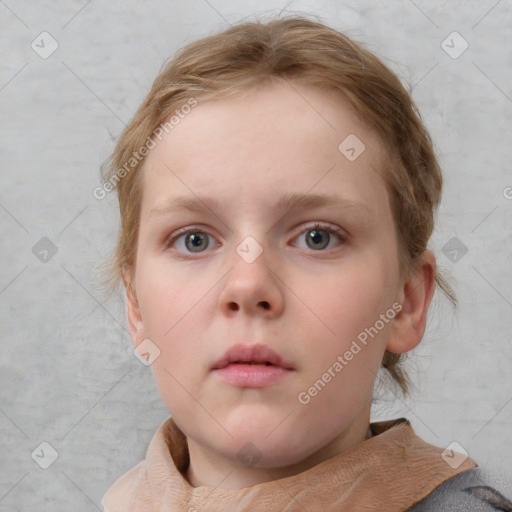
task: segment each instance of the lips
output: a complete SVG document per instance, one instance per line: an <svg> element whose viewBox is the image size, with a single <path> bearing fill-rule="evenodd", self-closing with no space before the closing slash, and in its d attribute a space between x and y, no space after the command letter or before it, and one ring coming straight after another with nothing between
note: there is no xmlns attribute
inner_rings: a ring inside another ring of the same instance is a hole
<svg viewBox="0 0 512 512"><path fill-rule="evenodd" d="M267 345L261 344L248 345L244 344L236 344L228 349L221 358L214 363L211 370L217 370L233 364L252 365L278 366L287 369L293 369L290 363L287 361L275 351Z"/></svg>

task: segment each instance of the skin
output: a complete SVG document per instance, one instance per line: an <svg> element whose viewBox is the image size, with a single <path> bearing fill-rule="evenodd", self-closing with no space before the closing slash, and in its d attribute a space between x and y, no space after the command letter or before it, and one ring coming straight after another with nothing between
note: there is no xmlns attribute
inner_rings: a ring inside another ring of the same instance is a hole
<svg viewBox="0 0 512 512"><path fill-rule="evenodd" d="M385 156L378 137L363 126L345 101L333 93L276 80L237 96L200 102L148 155L144 164L143 194L136 264L125 272L128 323L135 347L148 337L161 351L151 368L162 399L188 440L191 464L185 476L192 485L237 489L300 473L361 443L368 437L373 384L385 350L400 353L416 348L424 333L427 311L434 289L435 258L429 250L423 253L417 273L404 277L399 270L396 231L386 186L381 176ZM236 342L268 344L292 364L293 368L284 379L263 388L239 388L223 381L209 369ZM364 329L371 326L398 301L403 308L308 404L302 405L296 398L323 375ZM276 201L283 192L337 194L356 204L292 210L275 210ZM213 196L221 204L204 212L164 210L176 195ZM349 161L337 148L349 134L355 134L367 147L355 161ZM235 250L248 235L254 238L264 252L249 264ZM318 245L308 245L307 236L315 222L343 230L345 240L321 230ZM179 228L199 226L201 251L196 253L184 234L173 242L172 238ZM260 460L248 467L236 455L248 441L257 447Z"/></svg>

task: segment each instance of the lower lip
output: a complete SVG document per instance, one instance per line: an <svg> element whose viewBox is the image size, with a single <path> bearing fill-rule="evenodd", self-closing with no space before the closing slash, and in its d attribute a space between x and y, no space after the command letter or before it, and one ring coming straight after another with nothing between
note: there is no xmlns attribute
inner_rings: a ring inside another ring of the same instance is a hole
<svg viewBox="0 0 512 512"><path fill-rule="evenodd" d="M261 388L271 384L283 378L292 371L282 367L273 365L243 364L229 364L225 368L213 370L227 382L236 386L242 387Z"/></svg>

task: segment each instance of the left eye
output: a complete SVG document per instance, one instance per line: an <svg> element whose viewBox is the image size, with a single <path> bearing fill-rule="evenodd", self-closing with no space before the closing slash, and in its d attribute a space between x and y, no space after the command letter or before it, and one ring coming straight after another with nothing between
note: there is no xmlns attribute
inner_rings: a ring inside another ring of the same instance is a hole
<svg viewBox="0 0 512 512"><path fill-rule="evenodd" d="M340 241L339 246L345 241L345 237L340 229L336 228L332 228L318 224L316 224L312 227L309 227L299 235L299 239L304 237L307 245L306 249L321 250L325 249L329 245L332 240L332 235Z"/></svg>

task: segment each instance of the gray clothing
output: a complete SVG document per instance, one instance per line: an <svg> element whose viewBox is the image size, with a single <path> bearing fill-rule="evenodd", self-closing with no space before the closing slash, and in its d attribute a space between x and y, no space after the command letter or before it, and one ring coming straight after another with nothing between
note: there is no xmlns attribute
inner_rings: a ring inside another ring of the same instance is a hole
<svg viewBox="0 0 512 512"><path fill-rule="evenodd" d="M406 512L427 512L431 511L442 512L494 512L499 511L512 512L512 474L507 476L483 470L480 466L458 474L444 482L426 497Z"/></svg>

